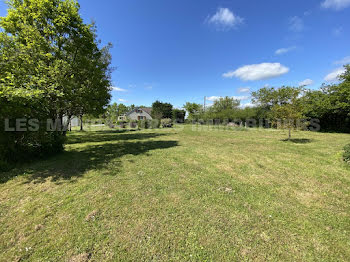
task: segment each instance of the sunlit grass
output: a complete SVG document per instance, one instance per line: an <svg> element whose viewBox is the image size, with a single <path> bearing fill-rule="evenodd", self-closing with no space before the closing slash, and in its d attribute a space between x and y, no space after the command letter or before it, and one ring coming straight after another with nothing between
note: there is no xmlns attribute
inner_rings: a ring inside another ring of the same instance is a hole
<svg viewBox="0 0 350 262"><path fill-rule="evenodd" d="M350 170L342 160L342 148L349 143L350 135L303 132L295 132L293 141L283 141L287 136L287 132L272 130L211 130L193 131L191 127L173 129L131 131L102 131L74 132L70 134L66 152L56 157L23 166L3 175L0 187L0 261L89 261L168 261L235 261L239 260L320 261L348 261L350 254Z"/></svg>

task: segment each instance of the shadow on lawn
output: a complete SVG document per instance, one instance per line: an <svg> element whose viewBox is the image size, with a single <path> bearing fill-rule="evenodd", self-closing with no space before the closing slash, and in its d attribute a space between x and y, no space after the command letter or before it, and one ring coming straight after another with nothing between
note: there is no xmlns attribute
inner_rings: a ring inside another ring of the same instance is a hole
<svg viewBox="0 0 350 262"><path fill-rule="evenodd" d="M280 140L284 142L289 142L299 144L305 144L310 143L315 141L312 139L302 139L296 138L294 139L286 139Z"/></svg>
<svg viewBox="0 0 350 262"><path fill-rule="evenodd" d="M157 137L166 135L167 134L153 133L142 133L134 131L134 133L129 133L132 131L128 130L126 131L122 130L120 131L106 131L82 132L76 132L69 134L67 144L89 143L94 142L98 142L117 141L122 140L120 141L133 140L143 140Z"/></svg>
<svg viewBox="0 0 350 262"><path fill-rule="evenodd" d="M166 149L178 146L178 141L143 141L129 142L127 138L119 143L108 143L109 139L103 140L108 142L106 144L86 146L76 150L68 151L43 161L39 161L29 166L24 166L8 172L1 174L0 183L4 183L16 176L25 175L27 179L27 183L33 182L36 183L42 183L49 179L58 184L67 181L74 182L76 178L82 177L84 173L90 170L100 170L102 175L117 175L121 167L121 161L119 160L122 156L130 154L135 156L139 155L146 154L150 151L160 149ZM146 134L140 133L137 139L144 139L159 136L156 134ZM116 136L114 140L120 140ZM94 141L98 140L97 137ZM129 138L130 139L135 139L137 138Z"/></svg>

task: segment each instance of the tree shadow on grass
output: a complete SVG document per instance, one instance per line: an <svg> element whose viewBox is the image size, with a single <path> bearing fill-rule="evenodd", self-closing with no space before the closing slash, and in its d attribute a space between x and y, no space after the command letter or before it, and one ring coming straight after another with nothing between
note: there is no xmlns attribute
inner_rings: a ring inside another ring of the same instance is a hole
<svg viewBox="0 0 350 262"><path fill-rule="evenodd" d="M123 130L119 131L97 131L84 133L78 132L71 133L68 135L68 139L67 144L89 143L94 142L99 142L116 141L123 140L121 141L132 140L143 140L167 135L168 134L154 133L146 133L138 132L130 133L130 130L126 131Z"/></svg>
<svg viewBox="0 0 350 262"><path fill-rule="evenodd" d="M302 139L297 138L293 139L286 139L280 140L284 142L289 142L299 144L305 144L314 142L314 140L312 139Z"/></svg>
<svg viewBox="0 0 350 262"><path fill-rule="evenodd" d="M0 179L0 183L5 183L14 177L22 175L26 176L27 180L26 183L42 183L49 180L58 184L65 182L74 182L78 178L83 176L88 170L96 170L105 175L117 175L119 172L122 164L120 160L121 157L128 154L136 156L146 154L153 150L162 149L166 149L178 146L178 141L143 141L131 142L125 141L118 143L108 143L83 147L79 150L68 151L46 160L37 162L26 167L24 166L15 170L5 173L3 173Z"/></svg>

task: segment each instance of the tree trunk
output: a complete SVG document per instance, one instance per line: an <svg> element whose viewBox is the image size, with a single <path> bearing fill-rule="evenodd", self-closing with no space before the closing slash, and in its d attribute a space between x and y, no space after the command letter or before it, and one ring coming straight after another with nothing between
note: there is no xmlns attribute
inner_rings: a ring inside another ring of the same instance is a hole
<svg viewBox="0 0 350 262"><path fill-rule="evenodd" d="M83 131L83 115L80 115L80 131Z"/></svg>
<svg viewBox="0 0 350 262"><path fill-rule="evenodd" d="M291 140L291 128L289 128L289 135L288 140Z"/></svg>

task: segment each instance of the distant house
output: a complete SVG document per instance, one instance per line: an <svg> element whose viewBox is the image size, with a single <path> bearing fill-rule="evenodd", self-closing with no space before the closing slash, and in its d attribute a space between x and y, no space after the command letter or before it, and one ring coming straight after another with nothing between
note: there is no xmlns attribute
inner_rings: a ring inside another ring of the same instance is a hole
<svg viewBox="0 0 350 262"><path fill-rule="evenodd" d="M119 116L118 117L118 121L126 121L127 119L126 115L124 114Z"/></svg>
<svg viewBox="0 0 350 262"><path fill-rule="evenodd" d="M126 119L135 120L152 120L151 111L152 113L152 108L142 108L138 107L134 109L126 114L125 117Z"/></svg>

